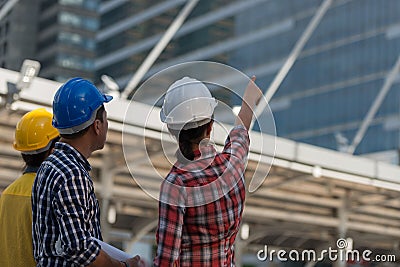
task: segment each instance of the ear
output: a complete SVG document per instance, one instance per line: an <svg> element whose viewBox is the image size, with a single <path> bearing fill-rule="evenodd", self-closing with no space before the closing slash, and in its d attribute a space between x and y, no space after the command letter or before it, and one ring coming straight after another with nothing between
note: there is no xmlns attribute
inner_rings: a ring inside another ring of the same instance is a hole
<svg viewBox="0 0 400 267"><path fill-rule="evenodd" d="M99 135L101 130L101 125L99 124L101 124L100 120L96 119L95 120L93 124L93 129L96 135Z"/></svg>
<svg viewBox="0 0 400 267"><path fill-rule="evenodd" d="M51 155L54 151L54 148L50 148L52 149L47 150L45 154L45 157L46 159L49 155L50 157L50 153Z"/></svg>
<svg viewBox="0 0 400 267"><path fill-rule="evenodd" d="M206 135L209 136L212 130L213 124L214 121L211 121L208 125L207 129L206 130Z"/></svg>

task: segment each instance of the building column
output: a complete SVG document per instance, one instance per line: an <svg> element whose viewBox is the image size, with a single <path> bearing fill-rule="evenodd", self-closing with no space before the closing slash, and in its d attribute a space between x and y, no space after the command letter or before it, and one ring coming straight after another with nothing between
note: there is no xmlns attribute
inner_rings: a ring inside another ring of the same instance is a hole
<svg viewBox="0 0 400 267"><path fill-rule="evenodd" d="M348 224L348 217L350 201L349 197L349 193L347 190L346 194L343 199L342 204L338 209L338 217L339 221L338 230L338 239L342 239L346 240L347 236ZM332 245L335 246L338 251L338 257L337 261L334 262L333 266L336 267L346 267L347 263L345 255L346 255L346 247L342 247L342 249L339 245L339 243L336 239L336 242Z"/></svg>
<svg viewBox="0 0 400 267"><path fill-rule="evenodd" d="M109 242L109 237L111 226L108 220L108 215L110 207L110 201L112 197L113 184L114 184L113 180L112 163L111 156L107 153L103 153L102 166L100 172L100 181L102 185L101 198L102 198L101 207L100 221L101 225L101 230L104 242Z"/></svg>
<svg viewBox="0 0 400 267"><path fill-rule="evenodd" d="M242 261L243 249L245 245L245 242L239 237L238 237L235 243L234 250L235 248L235 266L240 267L242 266Z"/></svg>

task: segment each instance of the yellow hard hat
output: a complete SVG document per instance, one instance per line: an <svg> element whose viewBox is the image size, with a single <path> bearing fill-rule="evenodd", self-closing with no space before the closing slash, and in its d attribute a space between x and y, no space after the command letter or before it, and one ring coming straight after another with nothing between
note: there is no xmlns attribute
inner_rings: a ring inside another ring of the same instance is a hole
<svg viewBox="0 0 400 267"><path fill-rule="evenodd" d="M19 151L25 154L35 154L40 153L49 149L53 139L59 136L59 132L52 125L52 114L43 108L39 108L31 111L25 114L16 125L15 136L15 140L13 144L14 148Z"/></svg>

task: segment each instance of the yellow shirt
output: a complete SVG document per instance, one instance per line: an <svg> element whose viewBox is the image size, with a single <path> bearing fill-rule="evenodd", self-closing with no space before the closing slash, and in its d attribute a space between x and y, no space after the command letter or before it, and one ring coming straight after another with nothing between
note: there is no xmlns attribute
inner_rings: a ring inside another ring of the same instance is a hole
<svg viewBox="0 0 400 267"><path fill-rule="evenodd" d="M32 233L32 218L31 195L32 187L36 173L29 172L24 174L5 189L0 197L0 267L25 267L36 266L33 256Z"/></svg>

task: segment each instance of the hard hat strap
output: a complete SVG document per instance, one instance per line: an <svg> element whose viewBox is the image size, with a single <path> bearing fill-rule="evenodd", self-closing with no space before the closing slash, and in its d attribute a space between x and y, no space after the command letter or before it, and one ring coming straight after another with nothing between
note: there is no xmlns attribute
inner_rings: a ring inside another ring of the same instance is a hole
<svg viewBox="0 0 400 267"><path fill-rule="evenodd" d="M174 130L186 130L196 128L208 123L212 120L213 120L213 115L212 118L206 118L202 120L199 121L195 121L189 122L183 125L181 124L167 124L169 128L173 129Z"/></svg>
<svg viewBox="0 0 400 267"><path fill-rule="evenodd" d="M211 118L207 118L205 119L200 121L190 122L184 125L182 129L184 130L196 128L208 123L212 120Z"/></svg>

